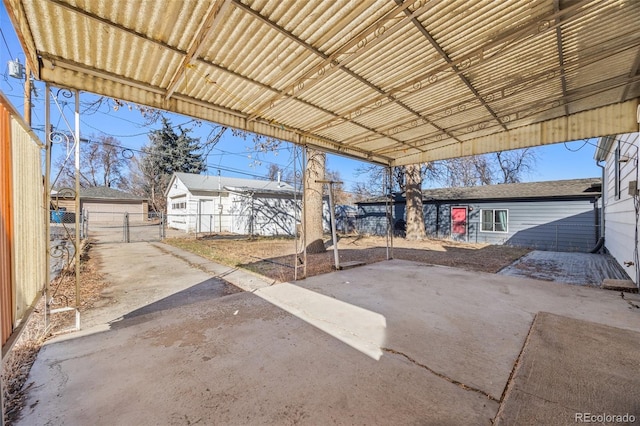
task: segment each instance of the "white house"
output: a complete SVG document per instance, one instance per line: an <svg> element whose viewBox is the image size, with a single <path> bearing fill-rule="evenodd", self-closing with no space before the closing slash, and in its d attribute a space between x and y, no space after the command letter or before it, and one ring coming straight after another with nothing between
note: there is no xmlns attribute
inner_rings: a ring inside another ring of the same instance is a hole
<svg viewBox="0 0 640 426"><path fill-rule="evenodd" d="M295 235L296 224L300 219L301 193L297 193L292 186L284 182L181 173L174 173L165 194L167 198L167 225L171 228L192 232L226 232L240 234L275 235Z"/></svg>
<svg viewBox="0 0 640 426"><path fill-rule="evenodd" d="M640 262L638 250L639 234L640 195L638 191L639 171L639 153L640 147L639 132L600 138L595 154L595 158L599 163L604 161L604 179L603 183L605 246L636 284L640 284Z"/></svg>

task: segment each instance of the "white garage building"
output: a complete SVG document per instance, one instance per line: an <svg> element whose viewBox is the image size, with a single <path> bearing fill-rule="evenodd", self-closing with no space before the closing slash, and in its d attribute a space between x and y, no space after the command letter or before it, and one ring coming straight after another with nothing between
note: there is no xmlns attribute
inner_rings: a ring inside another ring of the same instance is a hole
<svg viewBox="0 0 640 426"><path fill-rule="evenodd" d="M284 182L182 173L174 173L165 194L167 198L167 225L171 228L192 232L206 232L267 235L294 235L297 220L300 216L301 200L292 186Z"/></svg>

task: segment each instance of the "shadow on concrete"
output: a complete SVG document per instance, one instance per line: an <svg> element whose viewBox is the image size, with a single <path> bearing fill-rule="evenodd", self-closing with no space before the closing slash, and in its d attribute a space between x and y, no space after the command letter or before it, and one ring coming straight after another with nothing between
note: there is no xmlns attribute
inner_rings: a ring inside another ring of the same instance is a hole
<svg viewBox="0 0 640 426"><path fill-rule="evenodd" d="M240 288L223 280L214 277L186 289L178 292L123 315L121 319L110 322L110 328L115 329L132 326L155 319L158 315L150 315L176 308L204 302L243 292Z"/></svg>

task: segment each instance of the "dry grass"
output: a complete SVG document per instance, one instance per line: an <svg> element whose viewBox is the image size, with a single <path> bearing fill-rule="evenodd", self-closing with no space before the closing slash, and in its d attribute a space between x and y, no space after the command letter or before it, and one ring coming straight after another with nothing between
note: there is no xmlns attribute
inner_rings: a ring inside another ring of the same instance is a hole
<svg viewBox="0 0 640 426"><path fill-rule="evenodd" d="M24 386L30 370L40 349L46 340L55 335L70 329L74 325L75 317L73 312L51 315L48 330L45 326L45 313L44 298L41 298L28 319L21 335L4 361L2 375L5 409L5 424L11 424L17 420L24 405L26 393L31 385ZM103 288L107 285L102 276L98 271L97 261L91 257L91 251L92 243L89 241L83 245L81 255L81 264L80 273L81 277L80 312L85 311L93 306ZM51 284L52 295L55 300L67 300L74 304L76 291L75 280L75 272L73 266L61 273Z"/></svg>
<svg viewBox="0 0 640 426"><path fill-rule="evenodd" d="M296 256L296 242L292 239L257 237L251 238L243 237L211 236L197 239L189 238L173 238L165 241L170 244L192 252L219 263L235 267L241 267L279 281L289 281L293 279L295 262L301 265L301 256ZM393 242L393 258L461 268L468 270L495 273L527 253L529 249L481 244L462 243L440 240L410 241L396 237ZM340 263L358 261L366 264L384 260L387 256L386 241L385 237L365 236L347 236L341 238L338 243ZM334 257L332 248L325 253L308 255L306 272L308 277L333 271ZM304 268L299 268L298 277L302 276Z"/></svg>

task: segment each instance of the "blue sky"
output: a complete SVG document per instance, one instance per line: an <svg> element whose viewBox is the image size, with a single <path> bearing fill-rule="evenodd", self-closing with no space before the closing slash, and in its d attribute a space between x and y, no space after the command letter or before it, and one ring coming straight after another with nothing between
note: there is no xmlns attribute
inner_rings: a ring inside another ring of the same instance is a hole
<svg viewBox="0 0 640 426"><path fill-rule="evenodd" d="M222 175L242 177L264 176L270 164L274 163L285 169L293 169L293 160L292 151L288 142L276 153L257 154L250 137L246 140L227 131L207 158L208 174L217 174L219 168ZM596 140L581 140L534 148L537 158L536 170L524 178L525 181L539 181L593 177L600 177L600 170L593 159ZM143 117L135 108L131 111L126 107L115 110L103 106L91 114L81 114L81 133L84 138L103 134L110 135L121 141L123 146L135 150L140 149L148 140L147 135L149 131L160 127L159 123L148 127L143 124ZM21 114L24 103L22 81L8 76L8 61L17 58L24 64L24 55L2 3L0 3L0 27L3 37L0 41L0 89ZM355 182L365 178L357 176L356 169L367 164L363 162L333 155L328 155L328 169L339 171L347 189L351 188ZM44 84L36 83L37 95L34 99L35 106L32 110L32 124L38 135L43 139L44 119ZM197 127L191 118L172 114L167 114L174 125L184 123L193 129L192 136L206 140L215 124L204 122ZM59 96L60 104L69 122L73 124L73 100ZM64 129L65 123L54 105L52 109L52 124L57 128ZM81 103L81 111L85 109L87 104L97 99L95 95L83 92L80 97ZM58 155L65 149L58 147Z"/></svg>

